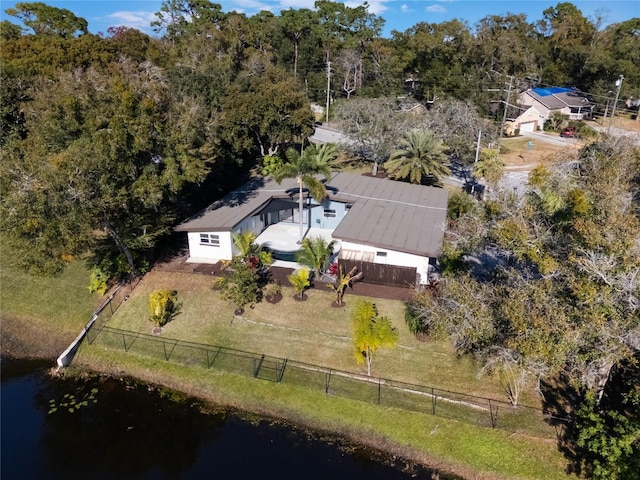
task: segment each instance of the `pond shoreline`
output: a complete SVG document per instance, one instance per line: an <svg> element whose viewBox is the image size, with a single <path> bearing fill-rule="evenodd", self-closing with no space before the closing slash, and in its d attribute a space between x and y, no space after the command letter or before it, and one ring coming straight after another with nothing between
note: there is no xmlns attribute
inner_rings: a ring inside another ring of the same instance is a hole
<svg viewBox="0 0 640 480"><path fill-rule="evenodd" d="M83 355L81 362L74 362L70 367L60 370L56 367L56 358L64 348L57 332L40 332L36 335L21 321L14 319L7 325L3 317L2 334L2 357L6 359L51 361L50 375L76 376L80 378L84 375L108 375L116 379L131 378L143 383L178 392L182 395L203 401L212 412L228 411L233 412L242 412L242 418L256 416L319 436L319 438L329 438L336 439L354 449L368 452L374 461L393 465L397 462L405 462L407 468L420 468L434 471L434 478L452 478L497 479L502 477L483 474L461 467L451 465L412 448L395 444L387 439L368 435L365 442L360 432L355 432L348 427L321 425L295 414L287 415L280 411L275 412L267 408L256 408L244 405L226 405L222 398L212 398L196 388L186 388L155 375L134 374L118 369L114 369L100 361L92 361ZM22 335L26 332L26 338Z"/></svg>

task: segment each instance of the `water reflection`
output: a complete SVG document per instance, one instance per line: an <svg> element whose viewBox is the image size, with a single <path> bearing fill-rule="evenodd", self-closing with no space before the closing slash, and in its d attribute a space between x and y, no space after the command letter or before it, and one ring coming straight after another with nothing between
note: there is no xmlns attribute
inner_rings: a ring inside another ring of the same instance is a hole
<svg viewBox="0 0 640 480"><path fill-rule="evenodd" d="M132 381L96 376L78 381L50 378L42 374L42 365L10 362L2 360L2 479L115 479L243 479L247 478L310 479L386 479L431 478L430 472L419 467L404 470L404 463L386 464L374 460L362 449L344 449L340 440L322 441L312 434L262 419L250 421L228 412L202 414L203 405L198 400L177 398L176 394ZM97 403L90 402L78 409L69 404L69 394L79 401L91 394L92 388L98 388ZM48 415L52 399L59 409Z"/></svg>

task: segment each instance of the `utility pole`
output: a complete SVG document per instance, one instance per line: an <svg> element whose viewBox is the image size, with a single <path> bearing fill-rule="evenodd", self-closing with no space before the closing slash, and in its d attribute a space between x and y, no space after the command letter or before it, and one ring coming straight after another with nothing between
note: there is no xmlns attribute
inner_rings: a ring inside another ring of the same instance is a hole
<svg viewBox="0 0 640 480"><path fill-rule="evenodd" d="M509 76L510 81L509 84L507 98L505 102L504 112L503 113L503 117L501 125L499 138L501 141L503 134L504 130L504 126L506 119L507 111L508 105L509 107L510 93L512 88L513 76Z"/></svg>
<svg viewBox="0 0 640 480"><path fill-rule="evenodd" d="M611 127L611 123L612 123L614 118L616 106L619 96L621 88L622 83L624 79L624 75L620 75L618 80L615 83L616 87L617 85L617 90L616 95L612 109L611 118L609 124L607 133L609 133Z"/></svg>
<svg viewBox="0 0 640 480"><path fill-rule="evenodd" d="M330 87L331 67L331 63L328 59L327 62L327 86L326 91L327 89L326 102L326 120L327 126L329 122L329 118L330 96Z"/></svg>

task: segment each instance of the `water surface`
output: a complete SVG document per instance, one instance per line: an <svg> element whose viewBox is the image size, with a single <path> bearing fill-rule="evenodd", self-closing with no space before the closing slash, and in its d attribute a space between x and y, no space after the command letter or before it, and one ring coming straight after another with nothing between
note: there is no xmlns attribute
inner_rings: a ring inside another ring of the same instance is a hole
<svg viewBox="0 0 640 480"><path fill-rule="evenodd" d="M397 459L389 459L335 438L329 438L269 420L244 416L226 411L205 414L200 402L162 389L128 380L95 375L81 381L53 378L45 374L48 364L3 360L1 392L1 476L2 480L29 479L101 480L106 479L269 479L402 480L412 478L431 478L431 472Z"/></svg>

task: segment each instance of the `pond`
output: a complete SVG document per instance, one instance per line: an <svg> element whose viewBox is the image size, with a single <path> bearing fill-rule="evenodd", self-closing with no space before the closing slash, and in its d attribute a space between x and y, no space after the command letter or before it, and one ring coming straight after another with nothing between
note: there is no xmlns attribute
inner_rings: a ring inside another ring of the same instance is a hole
<svg viewBox="0 0 640 480"><path fill-rule="evenodd" d="M255 477L285 479L387 479L431 478L430 470L408 464L400 459L390 459L334 438L328 438L270 420L225 411L202 413L205 406L196 400L131 380L95 375L82 379L53 378L45 373L51 364L2 359L1 408L2 479L148 479L242 479ZM440 478L459 478L440 474Z"/></svg>

